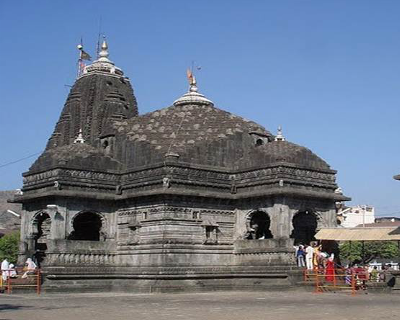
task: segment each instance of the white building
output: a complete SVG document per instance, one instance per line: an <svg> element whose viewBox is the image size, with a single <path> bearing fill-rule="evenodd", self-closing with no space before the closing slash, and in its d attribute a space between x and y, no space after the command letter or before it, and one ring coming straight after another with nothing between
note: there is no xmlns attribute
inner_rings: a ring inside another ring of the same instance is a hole
<svg viewBox="0 0 400 320"><path fill-rule="evenodd" d="M338 222L339 220L342 227L350 228L367 224L374 223L375 221L375 211L374 207L366 205L357 205L359 206L344 207L339 209L338 214L337 212L338 218Z"/></svg>

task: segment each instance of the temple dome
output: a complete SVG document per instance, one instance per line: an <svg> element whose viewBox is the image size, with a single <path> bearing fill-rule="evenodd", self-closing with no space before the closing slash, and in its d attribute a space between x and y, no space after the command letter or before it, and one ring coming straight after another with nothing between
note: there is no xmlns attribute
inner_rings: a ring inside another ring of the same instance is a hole
<svg viewBox="0 0 400 320"><path fill-rule="evenodd" d="M178 103L173 106L159 110L123 121L114 123L114 127L118 134L117 140L121 141L126 140L125 148L128 153L126 157L129 167L134 167L156 162L163 162L165 155L172 153L179 156L179 161L217 167L234 167L234 162L245 156L254 147L256 139L262 139L267 142L273 140L273 135L263 127L253 122L219 109L208 103Z"/></svg>
<svg viewBox="0 0 400 320"><path fill-rule="evenodd" d="M260 125L215 107L213 102L198 92L196 83L190 85L190 91L174 102L173 106L126 120L114 123L114 130L119 133L117 138L127 151L126 159L128 168L133 168L164 161L166 156L172 155L181 162L199 165L237 170L244 170L252 168L260 168L283 162L303 168L319 170L330 170L329 165L323 160L306 148L286 141L279 130L276 137Z"/></svg>

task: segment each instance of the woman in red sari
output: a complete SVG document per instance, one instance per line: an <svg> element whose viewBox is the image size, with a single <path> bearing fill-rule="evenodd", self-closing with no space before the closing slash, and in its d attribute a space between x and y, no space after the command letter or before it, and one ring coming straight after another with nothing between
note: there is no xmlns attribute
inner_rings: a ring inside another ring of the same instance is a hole
<svg viewBox="0 0 400 320"><path fill-rule="evenodd" d="M335 270L334 259L334 254L332 254L328 259L327 263L326 261L325 279L326 281L333 282L334 280Z"/></svg>

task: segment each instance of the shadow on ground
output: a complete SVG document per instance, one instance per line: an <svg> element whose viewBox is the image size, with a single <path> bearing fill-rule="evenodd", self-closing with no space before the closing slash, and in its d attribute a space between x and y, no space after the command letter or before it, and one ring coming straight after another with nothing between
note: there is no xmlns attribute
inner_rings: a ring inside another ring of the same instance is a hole
<svg viewBox="0 0 400 320"><path fill-rule="evenodd" d="M4 304L0 304L0 311L15 310L19 310L23 308L28 308L30 307L18 305Z"/></svg>

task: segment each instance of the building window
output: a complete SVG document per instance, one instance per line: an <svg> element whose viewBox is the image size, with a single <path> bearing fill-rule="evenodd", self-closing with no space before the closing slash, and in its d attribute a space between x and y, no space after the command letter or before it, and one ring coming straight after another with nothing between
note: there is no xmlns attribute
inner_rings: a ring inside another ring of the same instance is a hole
<svg viewBox="0 0 400 320"><path fill-rule="evenodd" d="M216 244L218 241L217 237L218 231L218 225L207 222L203 226L204 230L204 234L203 243L206 244Z"/></svg>
<svg viewBox="0 0 400 320"><path fill-rule="evenodd" d="M96 241L100 241L101 235L102 222L100 217L97 213L90 212L79 213L74 219L73 224L73 229L74 229L71 233L69 237L70 240L77 240Z"/></svg>
<svg viewBox="0 0 400 320"><path fill-rule="evenodd" d="M313 212L307 211L301 211L294 216L292 220L293 228L292 235L291 233L291 238L294 238L294 244L297 245L297 244L308 245L313 241L315 241L315 237L318 221L317 223L317 218Z"/></svg>
<svg viewBox="0 0 400 320"><path fill-rule="evenodd" d="M248 216L247 221L247 231L244 239L260 239L258 240L274 238L270 230L270 224L271 222L268 214L264 212L260 211L256 211Z"/></svg>

